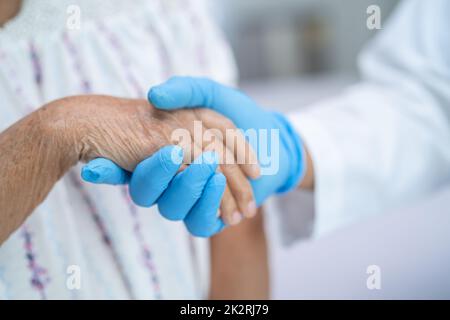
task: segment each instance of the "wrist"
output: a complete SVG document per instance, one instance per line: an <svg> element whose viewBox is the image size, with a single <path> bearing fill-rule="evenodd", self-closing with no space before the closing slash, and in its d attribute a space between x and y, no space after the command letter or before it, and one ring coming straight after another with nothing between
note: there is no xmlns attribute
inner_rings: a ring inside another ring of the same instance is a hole
<svg viewBox="0 0 450 320"><path fill-rule="evenodd" d="M297 133L289 121L285 117L285 116L279 113L272 113L277 124L277 127L280 131L279 135L280 141L279 145L280 149L279 155L280 159L280 173L283 177L281 186L277 189L277 193L284 193L296 188L301 184L305 176L307 166L307 162L305 149L299 135Z"/></svg>
<svg viewBox="0 0 450 320"><path fill-rule="evenodd" d="M40 135L44 141L51 145L52 150L51 154L59 167L59 175L63 175L64 173L78 162L81 157L82 146L81 131L82 127L73 112L74 107L77 97L69 97L53 101L45 105L36 112L38 119Z"/></svg>
<svg viewBox="0 0 450 320"><path fill-rule="evenodd" d="M302 189L309 190L313 190L314 188L314 170L313 161L310 153L306 145L304 144L303 143L304 156L303 158L306 165L305 172L299 186Z"/></svg>

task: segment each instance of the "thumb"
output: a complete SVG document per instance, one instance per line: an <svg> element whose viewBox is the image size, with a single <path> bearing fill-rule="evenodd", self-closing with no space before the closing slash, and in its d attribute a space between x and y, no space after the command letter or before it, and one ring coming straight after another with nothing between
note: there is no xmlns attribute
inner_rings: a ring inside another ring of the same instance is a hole
<svg viewBox="0 0 450 320"><path fill-rule="evenodd" d="M172 77L169 80L162 84L151 88L148 94L148 99L155 107L168 110L187 107L206 107L213 108L214 103L213 99L214 93L214 86L217 84L208 79L204 78L180 77Z"/></svg>
<svg viewBox="0 0 450 320"><path fill-rule="evenodd" d="M249 128L257 128L261 119L256 115L260 115L262 110L254 103L252 99L238 90L225 86L206 78L184 77L173 77L162 84L151 88L148 94L148 100L158 109L170 110L182 108L205 107L213 110L219 113L233 121L237 127L245 130Z"/></svg>

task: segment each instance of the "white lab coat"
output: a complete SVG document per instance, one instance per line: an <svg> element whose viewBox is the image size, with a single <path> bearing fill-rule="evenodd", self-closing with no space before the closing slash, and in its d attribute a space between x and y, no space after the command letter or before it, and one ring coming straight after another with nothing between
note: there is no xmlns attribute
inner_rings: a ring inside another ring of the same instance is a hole
<svg viewBox="0 0 450 320"><path fill-rule="evenodd" d="M360 58L360 67L363 80L339 96L320 103L308 109L290 114L290 118L310 152L314 163L315 179L315 208L312 235L318 236L363 218L378 214L395 207L408 205L424 197L450 182L450 0L411 0L404 1L376 37L363 52ZM279 202L279 215L292 232L294 224L299 229L306 227L298 208L299 195L294 191Z"/></svg>

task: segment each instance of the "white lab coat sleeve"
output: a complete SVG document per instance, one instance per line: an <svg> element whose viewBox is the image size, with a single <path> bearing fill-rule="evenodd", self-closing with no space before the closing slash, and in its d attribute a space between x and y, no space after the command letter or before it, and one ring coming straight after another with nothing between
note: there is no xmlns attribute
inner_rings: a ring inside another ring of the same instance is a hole
<svg viewBox="0 0 450 320"><path fill-rule="evenodd" d="M310 152L314 163L315 181L314 220L313 235L318 236L363 218L384 212L395 207L409 205L444 185L450 183L450 37L448 33L450 29L450 0L410 0L402 3L386 26L369 45L360 57L360 66L363 78L362 82L350 88L340 96L320 103L300 112L292 113L289 117ZM292 217L292 213L281 212L280 215ZM291 205L290 211L299 210ZM287 197L296 197L295 192ZM287 222L292 226L292 218Z"/></svg>

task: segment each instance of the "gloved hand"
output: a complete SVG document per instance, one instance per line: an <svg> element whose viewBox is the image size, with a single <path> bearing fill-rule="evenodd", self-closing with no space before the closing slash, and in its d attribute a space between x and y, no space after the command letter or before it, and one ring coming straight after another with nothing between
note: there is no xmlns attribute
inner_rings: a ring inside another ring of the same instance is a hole
<svg viewBox="0 0 450 320"><path fill-rule="evenodd" d="M225 226L221 218L216 216L226 184L225 176L221 173L216 173L219 159L214 152L205 152L183 171L178 173L183 161L183 150L177 146L167 146L162 148L150 157L140 162L132 173L124 170L113 162L104 158L98 158L91 161L83 167L81 175L84 180L92 183L103 184L129 184L131 198L137 205L148 207L157 202L160 213L169 220L183 220L187 228L193 235L201 237L208 237L222 230Z"/></svg>
<svg viewBox="0 0 450 320"><path fill-rule="evenodd" d="M236 126L249 134L245 136L251 137L256 131L258 139L249 139L250 144L257 152L259 163L261 167L261 177L250 182L252 186L257 205L261 205L267 197L275 193L287 192L299 185L305 172L304 152L301 140L287 119L281 114L263 110L252 100L241 92L205 78L179 77L173 77L164 84L151 88L148 95L148 99L156 108L170 110L182 108L201 107L209 108L223 115L233 121ZM279 135L277 139L276 135L277 131Z"/></svg>

